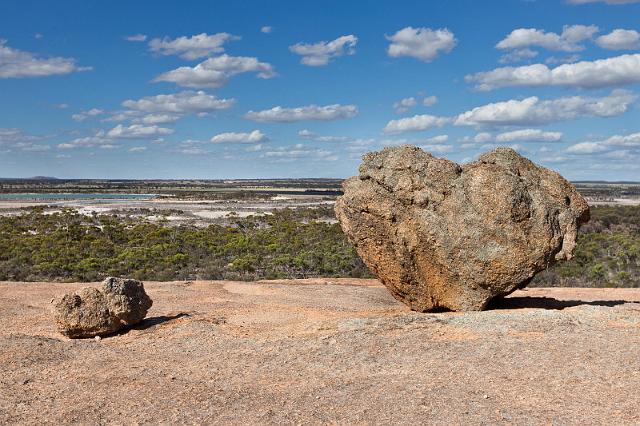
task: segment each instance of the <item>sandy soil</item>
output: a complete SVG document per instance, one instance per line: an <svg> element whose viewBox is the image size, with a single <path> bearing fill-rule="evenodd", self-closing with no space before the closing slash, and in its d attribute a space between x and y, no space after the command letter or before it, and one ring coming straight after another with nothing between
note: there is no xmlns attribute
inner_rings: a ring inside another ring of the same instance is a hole
<svg viewBox="0 0 640 426"><path fill-rule="evenodd" d="M237 282L149 283L145 285L155 304L143 324L124 333L99 340L69 340L58 334L51 319L50 301L54 296L82 287L78 284L34 283L0 283L0 424L78 423L83 424L328 424L640 424L640 289L532 289L518 292L486 312L423 314L412 312L394 300L376 281L340 279L243 283Z"/></svg>

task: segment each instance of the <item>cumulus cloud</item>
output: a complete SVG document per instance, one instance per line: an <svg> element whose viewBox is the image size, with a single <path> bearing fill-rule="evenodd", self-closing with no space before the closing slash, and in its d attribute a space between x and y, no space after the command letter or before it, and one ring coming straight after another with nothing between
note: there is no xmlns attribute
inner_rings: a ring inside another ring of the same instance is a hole
<svg viewBox="0 0 640 426"><path fill-rule="evenodd" d="M359 38L353 35L346 35L337 38L332 41L322 41L312 44L298 43L289 47L290 51L298 55L302 56L300 63L310 66L323 66L328 64L330 60L336 57L355 54L355 47Z"/></svg>
<svg viewBox="0 0 640 426"><path fill-rule="evenodd" d="M466 81L476 83L476 90L487 91L505 87L520 86L536 87L545 86L556 86L590 88L598 88L640 83L640 54L629 54L610 58L592 61L583 61L575 63L561 65L551 69L543 64L536 64L518 67L505 67L466 76Z"/></svg>
<svg viewBox="0 0 640 426"><path fill-rule="evenodd" d="M435 105L438 101L438 100L437 96L433 95L434 96L429 96L424 98L422 104L425 106L431 106Z"/></svg>
<svg viewBox="0 0 640 426"><path fill-rule="evenodd" d="M632 155L640 154L640 132L626 135L615 135L600 141L592 141L577 143L567 148L564 152L571 154L590 154L608 152L609 158L624 158Z"/></svg>
<svg viewBox="0 0 640 426"><path fill-rule="evenodd" d="M269 34L273 31L273 28L270 26L262 26L260 30L262 33Z"/></svg>
<svg viewBox="0 0 640 426"><path fill-rule="evenodd" d="M433 30L429 28L419 28L407 27L400 30L391 36L385 36L391 43L388 47L387 52L389 56L394 57L408 56L416 58L425 62L431 62L442 53L449 53L456 45L457 41L453 33L447 29L443 29Z"/></svg>
<svg viewBox="0 0 640 426"><path fill-rule="evenodd" d="M107 138L104 131L98 131L95 135L91 136L73 139L72 141L64 143L58 144L56 148L65 150L79 148L93 148L95 147L105 149L112 149L117 147L110 138Z"/></svg>
<svg viewBox="0 0 640 426"><path fill-rule="evenodd" d="M160 75L153 81L158 82L172 82L182 87L195 88L218 88L225 85L231 77L241 73L252 72L256 72L259 78L267 79L275 76L275 72L271 64L259 61L256 57L236 57L225 54L217 57L208 59L193 67L184 66Z"/></svg>
<svg viewBox="0 0 640 426"><path fill-rule="evenodd" d="M428 144L420 144L419 147L427 152L434 154L441 154L450 153L454 151L454 147L452 145Z"/></svg>
<svg viewBox="0 0 640 426"><path fill-rule="evenodd" d="M603 49L616 50L625 50L640 49L640 33L634 30L618 29L614 29L611 33L601 36L596 39L596 44Z"/></svg>
<svg viewBox="0 0 640 426"><path fill-rule="evenodd" d="M428 138L424 140L425 143L432 144L438 144L447 142L449 140L449 136L442 134L444 135L439 135Z"/></svg>
<svg viewBox="0 0 640 426"><path fill-rule="evenodd" d="M566 153L579 154L589 154L598 153L606 151L606 147L596 142L584 142L575 144L566 149Z"/></svg>
<svg viewBox="0 0 640 426"><path fill-rule="evenodd" d="M578 54L571 54L573 55L561 56L562 57L551 56L545 59L545 63L548 64L556 64L573 63L579 61L582 57Z"/></svg>
<svg viewBox="0 0 640 426"><path fill-rule="evenodd" d="M531 59L537 56L539 52L526 48L521 49L516 49L501 56L499 60L499 63L519 62L527 59Z"/></svg>
<svg viewBox="0 0 640 426"><path fill-rule="evenodd" d="M591 38L599 31L598 26L573 25L571 26L564 26L561 34L555 33L533 28L521 28L514 30L504 39L499 42L495 47L499 49L522 49L534 46L557 51L572 52L584 50L584 47L578 43Z"/></svg>
<svg viewBox="0 0 640 426"><path fill-rule="evenodd" d="M326 121L351 118L358 114L358 108L354 105L349 105L331 104L333 105L321 106L313 105L294 108L286 108L279 106L266 110L254 112L250 111L244 116L248 119L260 122L293 122L313 120L320 121Z"/></svg>
<svg viewBox="0 0 640 426"><path fill-rule="evenodd" d="M104 114L104 111L100 109L94 108L92 108L92 109L75 114L72 115L72 120L80 122L84 121L89 118L98 116Z"/></svg>
<svg viewBox="0 0 640 426"><path fill-rule="evenodd" d="M267 141L266 135L259 130L253 130L252 132L244 133L239 133L231 132L223 133L216 135L211 138L211 142L216 143L231 143L252 144L259 143Z"/></svg>
<svg viewBox="0 0 640 426"><path fill-rule="evenodd" d="M466 136L459 141L464 144L465 144L464 148L476 147L473 143L485 143L489 142L493 140L493 135L487 132L482 132L477 134L472 137Z"/></svg>
<svg viewBox="0 0 640 426"><path fill-rule="evenodd" d="M132 35L124 37L126 39L125 40L133 42L143 42L147 40L147 36L144 34L136 34Z"/></svg>
<svg viewBox="0 0 640 426"><path fill-rule="evenodd" d="M292 146L285 146L274 148L263 153L260 157L268 158L272 160L283 161L294 161L301 158L308 158L318 160L331 161L335 161L339 158L331 151L322 149L312 148L303 144L296 144Z"/></svg>
<svg viewBox="0 0 640 426"><path fill-rule="evenodd" d="M167 124L174 123L182 117L180 115L170 114L164 114L160 113L158 114L148 114L143 116L139 118L134 119L134 122L149 125Z"/></svg>
<svg viewBox="0 0 640 426"><path fill-rule="evenodd" d="M134 110L150 113L159 113L180 114L209 112L219 110L227 109L233 106L236 100L232 99L220 99L213 95L208 94L202 91L185 91L177 93L171 94L166 94L144 97L138 100L126 100L122 103L123 107Z"/></svg>
<svg viewBox="0 0 640 426"><path fill-rule="evenodd" d="M176 55L184 59L191 60L210 56L215 53L220 53L224 51L223 45L228 41L241 39L240 37L225 33L210 34L204 33L188 37L184 36L173 39L166 37L161 39L159 38L152 39L149 43L149 50L157 54L167 56L172 55Z"/></svg>
<svg viewBox="0 0 640 426"><path fill-rule="evenodd" d="M139 124L135 124L128 126L124 126L120 124L110 130L106 134L106 138L117 139L150 139L166 135L172 134L175 130L167 128L163 128L155 125L147 126Z"/></svg>
<svg viewBox="0 0 640 426"><path fill-rule="evenodd" d="M412 97L408 97L394 103L393 107L397 114L398 113L402 113L406 112L417 104L416 98Z"/></svg>
<svg viewBox="0 0 640 426"><path fill-rule="evenodd" d="M445 126L443 125L450 123L451 118L432 116L434 115L423 114L425 115L417 115L410 117L389 121L383 130L386 133L391 134L395 134L407 132L423 131L432 128Z"/></svg>
<svg viewBox="0 0 640 426"><path fill-rule="evenodd" d="M561 140L563 135L561 132L546 132L539 129L522 129L498 134L495 138L496 142L504 143L515 142L556 142Z"/></svg>
<svg viewBox="0 0 640 426"><path fill-rule="evenodd" d="M50 150L50 146L48 145L34 143L44 138L43 137L31 135L18 128L0 128L0 149L11 151L42 152Z"/></svg>
<svg viewBox="0 0 640 426"><path fill-rule="evenodd" d="M585 117L609 117L623 114L637 98L635 94L622 90L615 90L610 95L600 98L577 96L565 97L549 100L541 100L537 97L531 97L520 100L512 100L488 104L460 114L453 123L458 126L522 126L539 125Z"/></svg>
<svg viewBox="0 0 640 426"><path fill-rule="evenodd" d="M5 78L16 78L39 77L68 74L74 72L91 70L91 67L80 67L76 65L76 59L60 57L38 57L32 53L12 48L6 45L7 40L0 39L0 79Z"/></svg>
<svg viewBox="0 0 640 426"><path fill-rule="evenodd" d="M303 129L298 132L298 136L300 139L317 142L341 143L346 146L348 150L355 147L361 147L372 144L375 141L372 139L368 139L356 138L345 136L332 136L320 135L307 129Z"/></svg>

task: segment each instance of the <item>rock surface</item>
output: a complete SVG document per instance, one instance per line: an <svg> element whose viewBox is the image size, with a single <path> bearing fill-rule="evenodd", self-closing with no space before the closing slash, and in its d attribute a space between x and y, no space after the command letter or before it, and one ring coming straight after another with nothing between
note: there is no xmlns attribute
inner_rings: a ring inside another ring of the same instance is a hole
<svg viewBox="0 0 640 426"><path fill-rule="evenodd" d="M142 282L135 280L109 277L103 282L102 291L92 287L84 288L76 292L67 294L55 302L55 320L61 333L72 338L82 338L107 335L141 322L152 305L152 301L145 292Z"/></svg>
<svg viewBox="0 0 640 426"><path fill-rule="evenodd" d="M639 425L640 417L640 289L526 288L497 301L496 309L479 312L415 313L392 297L385 287L375 280L341 279L313 279L271 282L196 281L192 282L145 282L145 289L155 302L142 325L102 339L63 339L51 320L49 300L56 295L87 286L81 283L0 283L0 425L85 424L163 425L168 424L244 425L397 424L462 425Z"/></svg>
<svg viewBox="0 0 640 426"><path fill-rule="evenodd" d="M508 147L483 154L477 161L461 166L451 161L433 156L416 147L406 145L364 155L358 176L350 178L343 184L344 195L337 200L336 213L343 229L365 262L397 299L419 312L441 309L462 310L482 310L492 298L506 295L527 285L536 273L547 268L557 260L570 259L576 243L577 230L589 217L588 205L575 188L558 173L536 165Z"/></svg>

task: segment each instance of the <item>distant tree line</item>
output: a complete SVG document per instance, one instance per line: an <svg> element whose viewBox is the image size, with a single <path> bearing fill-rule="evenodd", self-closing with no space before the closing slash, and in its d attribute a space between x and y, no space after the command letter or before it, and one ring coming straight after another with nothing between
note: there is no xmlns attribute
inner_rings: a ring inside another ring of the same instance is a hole
<svg viewBox="0 0 640 426"><path fill-rule="evenodd" d="M161 280L226 279L243 280L320 277L371 277L370 273L337 224L325 221L331 209L324 207L318 209L276 210L273 215L231 218L224 224L212 224L204 228L191 225L170 226L166 221L155 222L111 214L86 216L70 210L49 214L40 209L33 209L22 215L0 217L0 280L29 281L96 281L110 275L131 277L143 280ZM592 220L582 228L573 260L558 264L537 276L531 286L640 287L640 207L594 207L592 211Z"/></svg>
<svg viewBox="0 0 640 426"><path fill-rule="evenodd" d="M19 216L0 217L0 280L30 281L51 280L74 281L95 281L111 275L131 277L143 280L218 279L251 280L269 278L302 278L318 276L335 277L360 277L371 276L337 225L314 220L314 214L307 211L279 210L267 216L232 219L229 225L211 225L205 228L190 226L170 226L165 222L154 222L111 215L94 215L88 217L69 210L51 214L36 209Z"/></svg>

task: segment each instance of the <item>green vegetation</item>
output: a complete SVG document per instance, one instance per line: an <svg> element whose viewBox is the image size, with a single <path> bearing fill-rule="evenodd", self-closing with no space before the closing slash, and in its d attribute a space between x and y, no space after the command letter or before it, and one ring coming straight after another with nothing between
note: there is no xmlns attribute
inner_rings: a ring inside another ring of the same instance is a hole
<svg viewBox="0 0 640 426"><path fill-rule="evenodd" d="M19 216L0 217L0 280L31 281L47 280L92 281L111 275L131 277L144 280L205 279L231 279L252 280L266 278L303 278L315 276L335 277L339 276L356 277L367 276L368 271L337 225L313 220L320 212L285 210L274 211L274 215L232 219L230 226L212 225L205 228L190 226L169 227L167 223L155 223L110 215L85 216L70 210L47 215L41 210L36 209Z"/></svg>
<svg viewBox="0 0 640 426"><path fill-rule="evenodd" d="M591 221L582 227L573 260L558 263L553 267L537 276L531 286L595 287L640 287L640 206L624 206L614 207L602 206L591 208Z"/></svg>
<svg viewBox="0 0 640 426"><path fill-rule="evenodd" d="M206 279L231 279L248 280L277 278L336 277L369 277L370 273L356 254L337 224L330 224L323 221L333 213L329 206L314 209L278 210L272 215L229 219L226 225L210 225L205 228L194 226L169 226L168 222L152 222L115 214L86 216L70 210L46 215L42 209L33 209L22 215L0 217L0 280L31 281L45 280L94 281L109 275L124 276L145 280ZM591 221L582 228L573 260L559 263L536 277L533 286L640 287L640 207L593 207Z"/></svg>

